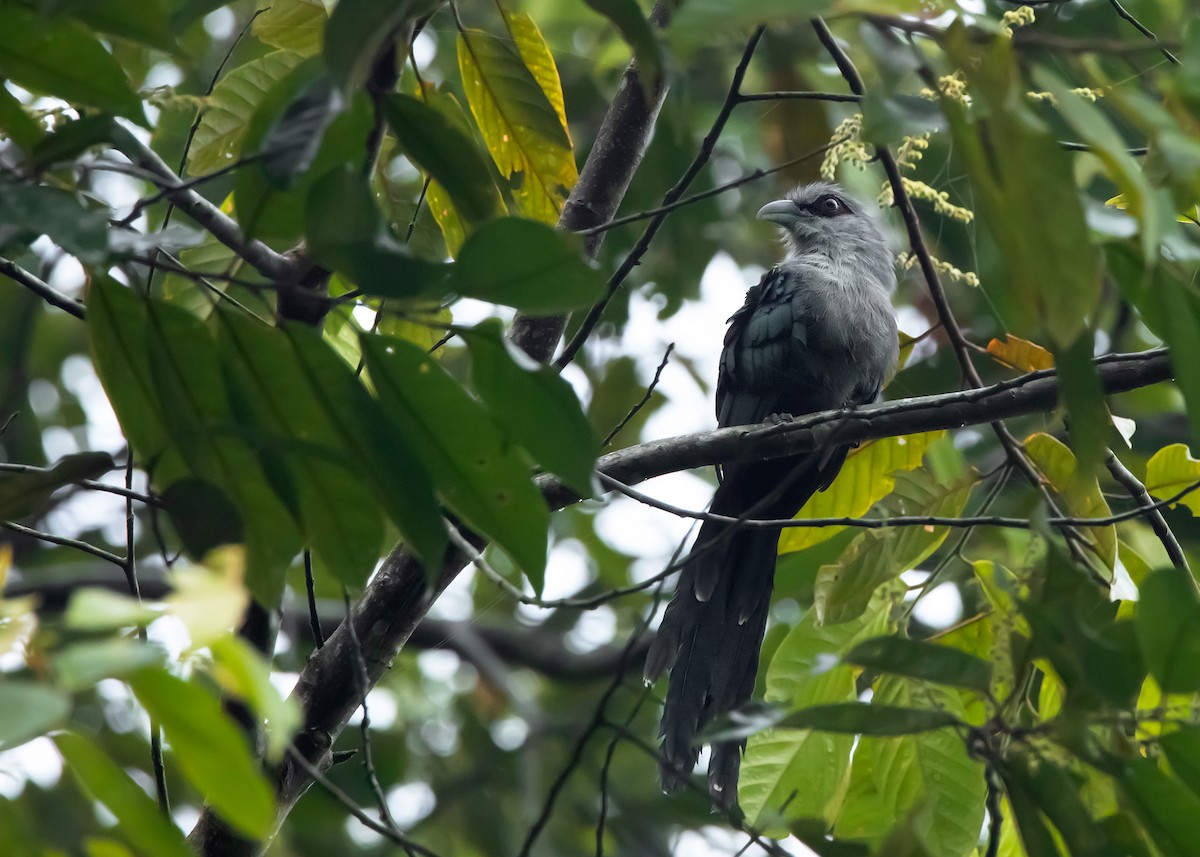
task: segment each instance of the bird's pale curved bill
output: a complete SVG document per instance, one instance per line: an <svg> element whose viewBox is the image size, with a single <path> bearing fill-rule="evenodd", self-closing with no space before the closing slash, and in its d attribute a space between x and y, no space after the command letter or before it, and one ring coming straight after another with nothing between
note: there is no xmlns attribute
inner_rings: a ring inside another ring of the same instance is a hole
<svg viewBox="0 0 1200 857"><path fill-rule="evenodd" d="M765 205L757 212L757 219L774 222L784 226L791 226L799 219L800 213L795 203L788 200L776 200Z"/></svg>

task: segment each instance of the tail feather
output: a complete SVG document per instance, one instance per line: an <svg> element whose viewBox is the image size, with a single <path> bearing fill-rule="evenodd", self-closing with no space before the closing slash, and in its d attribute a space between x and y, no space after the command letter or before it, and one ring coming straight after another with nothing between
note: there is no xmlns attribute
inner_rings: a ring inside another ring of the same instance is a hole
<svg viewBox="0 0 1200 857"><path fill-rule="evenodd" d="M713 718L744 705L752 697L771 601L778 532L707 521L701 529L647 657L645 676L651 682L670 669L670 677L661 724L660 778L665 792L675 792L689 780L699 754L698 735ZM780 486L780 461L745 468L721 485L711 507L720 515L739 516L765 496L769 486ZM715 743L709 765L709 792L714 804L725 809L734 804L744 741ZM806 468L801 464L780 496L754 512L754 517L786 516L794 513L829 478L822 468Z"/></svg>

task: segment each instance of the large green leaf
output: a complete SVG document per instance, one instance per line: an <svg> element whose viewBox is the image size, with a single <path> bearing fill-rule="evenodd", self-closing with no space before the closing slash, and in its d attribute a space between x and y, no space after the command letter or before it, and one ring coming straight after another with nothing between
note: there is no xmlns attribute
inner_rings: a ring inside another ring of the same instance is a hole
<svg viewBox="0 0 1200 857"><path fill-rule="evenodd" d="M109 111L145 124L146 120L139 97L133 90L120 64L86 28L64 18L43 20L33 11L15 4L5 4L3 25L0 29L0 76L35 92L60 98L70 103Z"/></svg>
<svg viewBox="0 0 1200 857"><path fill-rule="evenodd" d="M1163 568L1153 572L1140 583L1136 617L1136 624L1140 646L1150 672L1165 692L1194 692L1200 689L1200 600L1193 581L1184 577L1187 572L1172 568Z"/></svg>
<svg viewBox="0 0 1200 857"><path fill-rule="evenodd" d="M807 729L844 734L891 737L915 734L961 725L962 721L945 711L907 707L877 703L846 702L809 707L791 712L780 721L780 728Z"/></svg>
<svg viewBox="0 0 1200 857"><path fill-rule="evenodd" d="M186 845L183 834L159 809L155 801L107 754L96 744L79 733L65 732L54 736L55 743L65 759L67 767L93 799L101 804L115 817L117 829L130 844L145 857L187 857L193 853Z"/></svg>
<svg viewBox="0 0 1200 857"><path fill-rule="evenodd" d="M60 725L71 711L71 700L69 696L57 688L27 680L9 678L0 684L0 750L9 749L24 743Z"/></svg>
<svg viewBox="0 0 1200 857"><path fill-rule="evenodd" d="M991 683L991 669L988 663L963 651L943 645L893 636L868 639L854 647L844 658L847 662L879 672L931 681L935 683L971 689L987 694Z"/></svg>
<svg viewBox="0 0 1200 857"><path fill-rule="evenodd" d="M275 603L282 589L284 571L298 552L301 543L293 520L264 477L259 453L249 445L230 405L212 336L195 316L163 302L146 300L107 278L95 278L90 291L88 323L93 355L98 373L121 424L140 460L152 463L152 479L161 489L188 475L212 481L228 495L242 513L247 547L247 584L263 603Z"/></svg>
<svg viewBox="0 0 1200 857"><path fill-rule="evenodd" d="M217 350L227 375L248 407L249 424L257 446L271 451L288 473L287 493L293 493L304 535L326 567L341 581L356 587L363 584L380 555L383 535L379 506L369 492L363 490L363 478L335 422L330 420L309 378L300 367L287 336L281 330L232 312L219 311L216 315L218 325ZM356 383L351 375L343 382Z"/></svg>
<svg viewBox="0 0 1200 857"><path fill-rule="evenodd" d="M394 42L405 25L433 11L440 4L429 0L345 0L336 6L325 29L324 60L333 77L347 94L355 92L366 84L378 60Z"/></svg>
<svg viewBox="0 0 1200 857"><path fill-rule="evenodd" d="M811 497L795 518L799 520L830 517L860 517L894 489L896 472L911 470L921 466L924 454L930 445L945 435L944 430L871 441L852 451L830 488ZM846 528L838 526L787 529L782 532L779 543L779 553L798 551L827 540Z"/></svg>
<svg viewBox="0 0 1200 857"><path fill-rule="evenodd" d="M633 51L644 90L651 92L663 75L664 52L649 22L634 0L584 0L590 8L609 18Z"/></svg>
<svg viewBox="0 0 1200 857"><path fill-rule="evenodd" d="M935 551L949 534L946 527L906 527L862 532L851 544L835 564L822 567L817 576L814 606L822 623L834 624L855 618L864 610L876 588L881 584L916 566ZM961 513L971 493L972 483L968 481L950 486L937 485L926 474L903 474L903 478L897 480L898 510L900 514L953 516Z"/></svg>
<svg viewBox="0 0 1200 857"><path fill-rule="evenodd" d="M86 0L69 0L59 5L67 7L70 14L93 31L133 41L169 53L179 53L179 47L169 24L166 6L162 0L107 0L97 3Z"/></svg>
<svg viewBox="0 0 1200 857"><path fill-rule="evenodd" d="M33 118L20 101L6 88L0 88L0 131L19 146L28 155L44 135L42 124Z"/></svg>
<svg viewBox="0 0 1200 857"><path fill-rule="evenodd" d="M1129 763L1118 782L1122 791L1138 818L1149 832L1158 851L1166 857L1183 857L1194 853L1196 841L1200 841L1200 797L1190 791L1177 781L1164 774L1152 759L1139 758Z"/></svg>
<svg viewBox="0 0 1200 857"><path fill-rule="evenodd" d="M256 16L251 26L251 33L260 41L270 46L293 52L305 57L312 56L320 52L323 43L325 26L329 16L322 0L260 0Z"/></svg>
<svg viewBox="0 0 1200 857"><path fill-rule="evenodd" d="M982 825L985 788L982 765L968 755L963 738L953 729L938 729L900 738L864 737L858 742L852 766L849 789L834 831L838 837L880 840L892 826L921 806L923 811L914 818L915 832L928 854L944 857L964 857L973 852ZM955 693L910 680L885 678L878 683L872 702L863 709L888 706L922 710L935 723L936 716L959 720L963 715L961 703Z"/></svg>
<svg viewBox="0 0 1200 857"><path fill-rule="evenodd" d="M240 730L223 710L217 697L195 684L156 669L133 676L130 683L139 701L153 720L160 724L180 771L218 815L239 833L254 839L263 839L272 828L275 818L274 794Z"/></svg>
<svg viewBox="0 0 1200 857"><path fill-rule="evenodd" d="M823 818L830 823L837 814L844 792L853 742L852 736L804 730L775 729L751 735L748 742L739 782L739 804L754 827L774 831L782 818ZM894 592L881 592L858 620L834 626L819 625L812 609L778 646L766 672L766 701L791 709L836 702L850 702L856 698L854 668L838 662L841 656L859 640L885 631Z"/></svg>
<svg viewBox="0 0 1200 857"><path fill-rule="evenodd" d="M1160 500L1165 500L1175 496L1200 481L1200 462L1191 456L1189 449L1185 444L1179 443L1166 446L1158 450L1147 463L1146 472L1146 489L1151 495ZM1192 514L1200 514L1200 489L1184 496L1176 505L1188 508Z"/></svg>
<svg viewBox="0 0 1200 857"><path fill-rule="evenodd" d="M512 45L480 30L465 30L458 36L458 61L467 101L500 174L514 180L513 194L523 214L548 225L556 222L567 195L578 177L572 146L559 105L551 101L542 83L557 82L557 73L542 38L530 19L508 15L514 38ZM533 57L537 71L526 64Z"/></svg>
<svg viewBox="0 0 1200 857"><path fill-rule="evenodd" d="M507 217L490 221L468 238L451 270L449 289L457 294L515 307L531 314L554 314L590 305L605 292L605 280L598 270L590 266L584 258L577 238L531 220Z"/></svg>
<svg viewBox="0 0 1200 857"><path fill-rule="evenodd" d="M571 386L552 368L536 362L505 340L501 323L492 319L471 330L459 329L459 333L470 349L473 385L494 416L509 432L513 440L521 445L546 469L558 475L580 495L586 497L592 494L592 476L599 444Z"/></svg>
<svg viewBox="0 0 1200 857"><path fill-rule="evenodd" d="M395 429L431 471L437 490L449 507L467 523L493 539L518 563L538 593L542 589L547 547L548 510L543 499L530 480L531 471L520 449L514 446L494 417L422 350L402 340L374 335L362 336L362 349L368 371L384 410Z"/></svg>
<svg viewBox="0 0 1200 857"><path fill-rule="evenodd" d="M276 763L291 743L302 722L302 714L295 699L283 696L271 681L271 664L252 645L240 636L226 635L210 645L213 658L212 674L223 690L244 700L265 725L266 739L266 759Z"/></svg>
<svg viewBox="0 0 1200 857"><path fill-rule="evenodd" d="M0 179L0 248L12 242L30 242L44 233L66 251L76 256L85 264L96 264L104 261L108 255L108 223L111 212L104 208L84 206L72 193L52 187Z"/></svg>
<svg viewBox="0 0 1200 857"><path fill-rule="evenodd" d="M469 223L476 224L496 216L501 210L502 204L488 168L472 139L441 112L416 98L401 94L393 94L384 103L384 113L403 150L416 164L445 189L459 214Z"/></svg>
<svg viewBox="0 0 1200 857"><path fill-rule="evenodd" d="M243 140L252 117L270 90L301 64L304 58L301 54L285 50L278 50L251 61L232 70L217 83L208 99L189 152L188 169L192 175L204 175L234 162L241 154Z"/></svg>

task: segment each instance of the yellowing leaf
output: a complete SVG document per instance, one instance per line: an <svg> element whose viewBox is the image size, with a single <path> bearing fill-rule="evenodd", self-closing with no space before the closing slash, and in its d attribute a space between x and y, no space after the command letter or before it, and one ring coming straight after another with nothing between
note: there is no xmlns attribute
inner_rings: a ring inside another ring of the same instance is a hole
<svg viewBox="0 0 1200 857"><path fill-rule="evenodd" d="M1044 433L1036 433L1025 440L1025 448L1037 468L1064 502L1066 514L1077 517L1105 517L1111 515L1111 511L1100 490L1099 484L1094 477L1081 478L1078 474L1076 458L1069 448L1053 437ZM1115 524L1085 528L1096 545L1098 555L1111 570L1114 566L1117 554L1117 540Z"/></svg>
<svg viewBox="0 0 1200 857"><path fill-rule="evenodd" d="M925 450L944 435L944 430L919 434L884 439L868 443L851 453L833 485L828 490L815 494L796 516L796 520L833 517L860 517L878 501L892 492L895 484L894 473L920 467ZM779 544L779 553L798 551L827 540L842 531L844 526L787 529L783 531Z"/></svg>
<svg viewBox="0 0 1200 857"><path fill-rule="evenodd" d="M450 309L435 302L414 302L409 305L396 307L389 301L388 309L378 327L380 333L409 341L428 351L446 335L446 328L452 323L452 314ZM441 355L439 350L435 355Z"/></svg>
<svg viewBox="0 0 1200 857"><path fill-rule="evenodd" d="M468 103L496 166L511 182L513 195L524 216L549 224L556 224L562 205L578 177L570 139L559 106L553 102L562 98L556 71L537 29L530 24L513 30L516 48L480 30L467 30L458 35L458 63ZM528 55L539 69L534 73L526 64ZM551 90L550 96L543 87L542 79Z"/></svg>
<svg viewBox="0 0 1200 857"><path fill-rule="evenodd" d="M237 627L248 604L249 594L243 584L245 564L245 550L240 544L216 548L206 556L204 567L178 568L169 573L169 579L174 592L163 601L166 612L177 617L187 628L194 648L203 647Z"/></svg>
<svg viewBox="0 0 1200 857"><path fill-rule="evenodd" d="M1177 215L1176 222L1185 222L1196 223L1200 218L1200 204L1189 206ZM1105 205L1113 207L1122 210L1127 210L1129 207L1126 198L1124 194L1119 194L1106 201Z"/></svg>
<svg viewBox="0 0 1200 857"><path fill-rule="evenodd" d="M426 193L426 202L443 235L447 255L456 258L465 240L465 231L463 223L448 194L436 180L430 180Z"/></svg>
<svg viewBox="0 0 1200 857"><path fill-rule="evenodd" d="M1003 364L1015 369L1026 371L1034 371L1054 368L1054 358L1048 350L1037 344L1007 333L1004 342L994 338L987 345L987 352Z"/></svg>
<svg viewBox="0 0 1200 857"><path fill-rule="evenodd" d="M527 13L503 10L505 22L523 61L554 109L570 143L569 130L565 112L565 103L558 71L550 49L538 27Z"/></svg>
<svg viewBox="0 0 1200 857"><path fill-rule="evenodd" d="M1164 500L1171 498L1200 480L1200 461L1192 457L1187 446L1181 442L1164 447L1154 454L1147 465L1146 484L1147 491L1157 499ZM1190 509L1193 514L1200 514L1200 491L1195 491L1184 496L1177 505L1183 505Z"/></svg>

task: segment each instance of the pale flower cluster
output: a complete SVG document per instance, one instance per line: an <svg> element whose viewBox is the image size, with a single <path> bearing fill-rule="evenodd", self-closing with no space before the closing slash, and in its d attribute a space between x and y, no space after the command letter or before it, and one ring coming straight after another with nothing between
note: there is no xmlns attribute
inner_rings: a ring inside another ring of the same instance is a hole
<svg viewBox="0 0 1200 857"><path fill-rule="evenodd" d="M924 182L904 177L902 179L905 191L910 198L932 202L935 212L949 219L964 223L972 223L975 214L969 209L957 206L950 202L948 192L940 191ZM878 201L881 206L891 205L894 200L894 195L890 185L886 185L881 193Z"/></svg>
<svg viewBox="0 0 1200 857"><path fill-rule="evenodd" d="M931 261L938 272L950 277L954 281L963 283L972 287L979 287L980 281L976 273L968 271L964 272L951 264L931 256ZM895 264L903 270L909 270L918 263L918 257L913 253L906 251L897 255Z"/></svg>
<svg viewBox="0 0 1200 857"><path fill-rule="evenodd" d="M835 130L832 139L835 141L827 151L821 165L820 174L826 181L834 181L838 165L843 162L851 163L862 171L871 159L870 153L861 139L862 114L854 114L841 122Z"/></svg>
<svg viewBox="0 0 1200 857"><path fill-rule="evenodd" d="M1026 26L1033 23L1036 19L1034 9L1028 6L1021 6L1016 9L1004 12L1000 24L1002 33L1007 36L1011 37L1015 28Z"/></svg>

